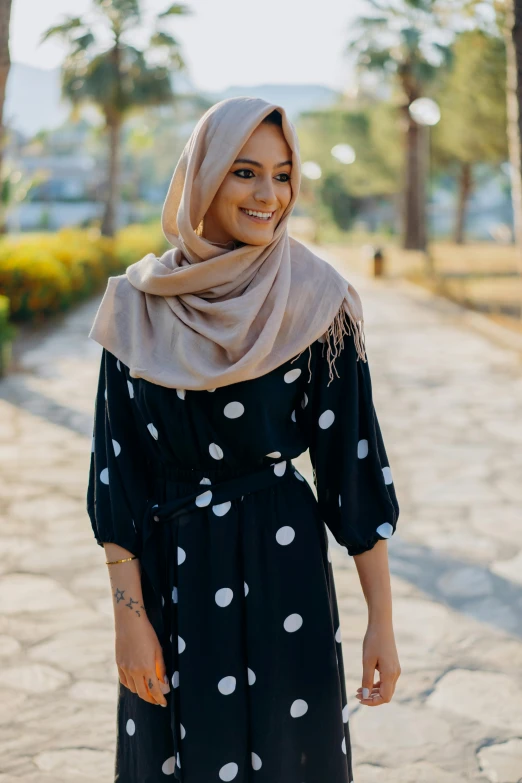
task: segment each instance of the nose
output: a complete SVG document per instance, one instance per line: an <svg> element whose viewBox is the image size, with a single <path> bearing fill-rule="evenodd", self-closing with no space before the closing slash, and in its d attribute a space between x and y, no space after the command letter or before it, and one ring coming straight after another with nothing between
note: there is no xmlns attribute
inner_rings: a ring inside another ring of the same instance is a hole
<svg viewBox="0 0 522 783"><path fill-rule="evenodd" d="M271 175L266 177L259 178L257 187L254 196L256 200L264 205L269 209L276 210L278 203Z"/></svg>

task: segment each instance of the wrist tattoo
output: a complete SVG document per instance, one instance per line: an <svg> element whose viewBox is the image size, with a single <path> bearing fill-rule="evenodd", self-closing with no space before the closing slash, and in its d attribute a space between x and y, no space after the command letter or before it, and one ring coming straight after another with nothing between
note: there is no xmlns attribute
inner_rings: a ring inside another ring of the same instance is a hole
<svg viewBox="0 0 522 783"><path fill-rule="evenodd" d="M124 589L116 588L115 593L113 594L117 604L122 600L124 600L124 594L126 590ZM128 603L124 604L130 609L133 610L133 605L140 603L131 597L130 596ZM139 609L134 609L135 613L140 617L142 612L139 610L145 611L145 607L141 603Z"/></svg>

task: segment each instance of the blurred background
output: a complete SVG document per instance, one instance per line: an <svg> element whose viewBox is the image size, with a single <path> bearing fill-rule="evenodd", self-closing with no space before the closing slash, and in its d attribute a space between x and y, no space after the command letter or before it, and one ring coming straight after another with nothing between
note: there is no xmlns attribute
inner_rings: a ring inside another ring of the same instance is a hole
<svg viewBox="0 0 522 783"><path fill-rule="evenodd" d="M160 0L0 0L0 377L0 783L71 783L112 780L117 674L113 659L112 600L103 554L95 544L84 508L100 347L86 338L108 278L151 251L159 256L167 247L160 228L160 211L176 162L196 122L213 103L234 95L258 96L284 106L299 132L304 177L290 231L349 277L362 297L376 405L401 508L397 533L389 542L396 638L402 670L393 701L376 709L361 708L354 692L361 684L361 646L368 618L353 559L331 541L342 627L356 783L522 783L522 0L321 0L320 5L289 0L191 0L184 5ZM304 454L296 463L313 486L309 462Z"/></svg>

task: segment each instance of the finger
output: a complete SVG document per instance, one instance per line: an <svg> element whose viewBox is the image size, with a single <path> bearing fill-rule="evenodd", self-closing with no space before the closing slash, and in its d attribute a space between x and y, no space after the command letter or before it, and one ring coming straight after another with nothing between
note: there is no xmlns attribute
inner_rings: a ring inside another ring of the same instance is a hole
<svg viewBox="0 0 522 783"><path fill-rule="evenodd" d="M362 697L363 701L369 700L372 690L374 686L375 668L375 662L370 663L363 663L362 691Z"/></svg>
<svg viewBox="0 0 522 783"><path fill-rule="evenodd" d="M156 676L152 674L144 675L144 680L147 690L149 694L153 699L155 703L165 707L167 704L165 697L161 691L160 684Z"/></svg>
<svg viewBox="0 0 522 783"><path fill-rule="evenodd" d="M392 680L384 679L380 686L380 695L385 702L389 702L392 698L394 693L395 688L394 684Z"/></svg>
<svg viewBox="0 0 522 783"><path fill-rule="evenodd" d="M162 652L160 648L156 655L155 667L156 675L161 693L164 694L170 692L170 687Z"/></svg>
<svg viewBox="0 0 522 783"><path fill-rule="evenodd" d="M134 682L138 696L145 701L152 704L156 704L155 700L149 693L146 685L145 678L143 674L136 674L134 677Z"/></svg>
<svg viewBox="0 0 522 783"><path fill-rule="evenodd" d="M132 676L129 672L123 671L126 681L126 686L131 692L135 694L137 693L136 688L133 677Z"/></svg>
<svg viewBox="0 0 522 783"><path fill-rule="evenodd" d="M118 673L120 681L124 686L128 688L129 687L128 685L126 676L124 670L120 667L118 665Z"/></svg>

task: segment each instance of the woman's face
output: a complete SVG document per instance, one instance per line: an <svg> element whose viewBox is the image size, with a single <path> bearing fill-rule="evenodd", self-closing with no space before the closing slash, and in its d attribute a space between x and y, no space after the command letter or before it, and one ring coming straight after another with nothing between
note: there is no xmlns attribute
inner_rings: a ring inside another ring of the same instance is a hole
<svg viewBox="0 0 522 783"><path fill-rule="evenodd" d="M289 203L292 195L290 180L292 154L281 127L262 122L253 132L239 153L216 194L203 220L203 236L211 242L226 243L233 240L252 245L264 245L270 242L279 220ZM262 216L250 216L248 211L260 212Z"/></svg>

